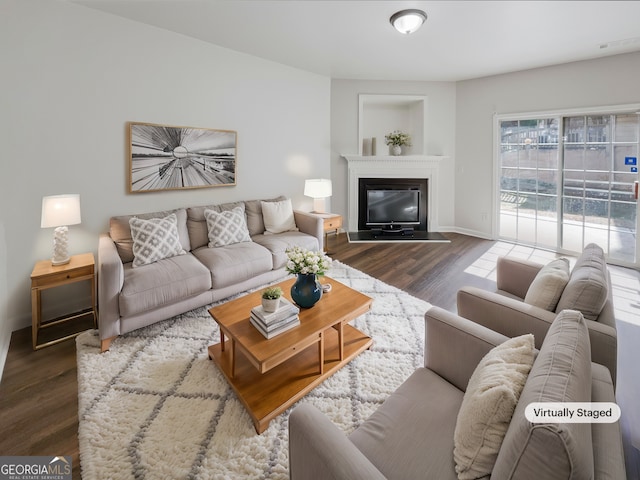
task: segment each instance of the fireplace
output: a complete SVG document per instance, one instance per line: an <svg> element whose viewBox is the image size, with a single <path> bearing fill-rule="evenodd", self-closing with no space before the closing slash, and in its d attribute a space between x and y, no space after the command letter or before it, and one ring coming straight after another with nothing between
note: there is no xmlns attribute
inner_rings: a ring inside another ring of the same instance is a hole
<svg viewBox="0 0 640 480"><path fill-rule="evenodd" d="M428 179L402 178L358 178L358 230L370 230L395 231L410 230L427 231L428 199Z"/></svg>
<svg viewBox="0 0 640 480"><path fill-rule="evenodd" d="M393 157L379 156L342 155L348 163L348 208L347 225L348 231L361 231L360 214L362 202L360 188L360 179L375 179L387 184L397 181L408 181L412 184L417 184L424 181L424 191L421 195L424 217L420 221L420 229L430 232L439 232L438 211L438 193L439 163L447 157L437 156L417 155Z"/></svg>

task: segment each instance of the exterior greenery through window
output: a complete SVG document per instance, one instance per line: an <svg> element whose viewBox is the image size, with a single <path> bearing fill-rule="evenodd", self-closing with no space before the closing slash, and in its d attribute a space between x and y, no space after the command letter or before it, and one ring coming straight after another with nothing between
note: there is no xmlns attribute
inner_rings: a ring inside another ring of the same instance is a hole
<svg viewBox="0 0 640 480"><path fill-rule="evenodd" d="M527 244L579 253L587 243L596 242L604 248L611 260L632 264L636 262L637 203L633 196L633 185L639 175L630 163L639 156L640 115L632 113L567 116L554 115L543 118L517 119L503 119L499 121L500 214L499 237Z"/></svg>

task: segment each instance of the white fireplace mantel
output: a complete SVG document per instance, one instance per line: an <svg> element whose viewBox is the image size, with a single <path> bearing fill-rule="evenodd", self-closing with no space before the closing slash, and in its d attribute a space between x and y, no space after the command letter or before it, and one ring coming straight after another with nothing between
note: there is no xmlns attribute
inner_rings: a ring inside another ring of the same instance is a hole
<svg viewBox="0 0 640 480"><path fill-rule="evenodd" d="M435 232L439 231L437 202L438 196L438 176L440 162L448 157L443 156L425 155L390 156L366 156L346 154L342 154L348 163L348 227L350 231L358 231L358 187L360 178L405 178L428 179L428 201L427 230Z"/></svg>

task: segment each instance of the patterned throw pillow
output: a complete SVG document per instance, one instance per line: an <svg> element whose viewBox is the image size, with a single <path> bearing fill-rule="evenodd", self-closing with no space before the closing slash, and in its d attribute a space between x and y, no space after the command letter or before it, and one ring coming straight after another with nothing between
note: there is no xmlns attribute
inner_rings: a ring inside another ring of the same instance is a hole
<svg viewBox="0 0 640 480"><path fill-rule="evenodd" d="M204 214L207 224L209 244L209 248L225 246L236 243L251 241L246 223L243 205L230 210L218 212L209 209L205 209Z"/></svg>
<svg viewBox="0 0 640 480"><path fill-rule="evenodd" d="M166 217L162 218L142 219L134 217L129 220L133 242L133 250L134 258L132 266L137 267L150 264L162 259L178 255L186 254L179 240L176 215L172 213Z"/></svg>

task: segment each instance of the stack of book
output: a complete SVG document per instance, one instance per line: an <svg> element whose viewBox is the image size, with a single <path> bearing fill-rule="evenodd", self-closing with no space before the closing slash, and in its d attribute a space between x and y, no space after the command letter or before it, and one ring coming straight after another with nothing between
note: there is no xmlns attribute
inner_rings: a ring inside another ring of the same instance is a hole
<svg viewBox="0 0 640 480"><path fill-rule="evenodd" d="M264 336L269 339L294 327L300 324L299 317L299 308L283 297L280 297L280 307L273 313L266 313L261 305L251 308L250 321L255 328Z"/></svg>

